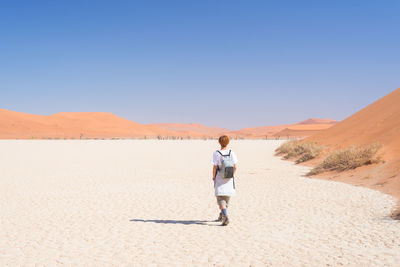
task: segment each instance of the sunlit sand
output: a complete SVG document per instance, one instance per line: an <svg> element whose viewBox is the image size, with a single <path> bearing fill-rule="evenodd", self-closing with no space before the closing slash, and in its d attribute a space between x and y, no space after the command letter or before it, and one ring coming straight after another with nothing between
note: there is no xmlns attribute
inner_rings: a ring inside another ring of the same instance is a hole
<svg viewBox="0 0 400 267"><path fill-rule="evenodd" d="M369 189L336 182L309 179L301 176L309 169L274 157L274 150L282 141L232 141L231 146L239 157L238 171L236 179L237 196L233 198L229 208L230 224L224 228L214 221L218 215L211 176L210 158L217 145L216 141L101 140L34 141L0 141L0 266L68 265L101 266L148 265L181 266L195 265L208 266L315 266L394 266L400 262L400 224L387 217L396 204L393 197Z"/></svg>

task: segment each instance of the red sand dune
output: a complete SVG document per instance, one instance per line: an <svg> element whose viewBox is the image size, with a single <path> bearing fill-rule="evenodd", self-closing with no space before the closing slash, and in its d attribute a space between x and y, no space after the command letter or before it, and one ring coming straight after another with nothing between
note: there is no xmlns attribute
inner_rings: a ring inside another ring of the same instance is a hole
<svg viewBox="0 0 400 267"><path fill-rule="evenodd" d="M297 123L297 125L299 124L303 125L304 124L336 124L337 122L336 120L328 119L311 118L309 119L308 119L304 121Z"/></svg>
<svg viewBox="0 0 400 267"><path fill-rule="evenodd" d="M247 128L237 131L233 131L229 134L236 135L241 137L254 138L264 138L267 136L272 137L280 137L284 138L288 136L291 137L306 137L312 135L328 128L332 126L338 122L330 119L320 119L312 118L295 124L289 125L267 126L261 127Z"/></svg>
<svg viewBox="0 0 400 267"><path fill-rule="evenodd" d="M264 138L267 136L272 136L276 133L287 127L289 125L281 125L277 126L267 126L250 128L246 128L236 131L229 132L233 136L237 136L245 138Z"/></svg>
<svg viewBox="0 0 400 267"><path fill-rule="evenodd" d="M168 131L175 132L179 134L185 134L189 136L199 136L197 137L203 136L207 136L207 137L211 136L215 137L224 134L230 133L230 130L224 128L214 127L208 127L204 125L200 124L192 123L188 124L178 123L159 123L157 124L147 124L150 126L154 126Z"/></svg>
<svg viewBox="0 0 400 267"><path fill-rule="evenodd" d="M334 179L359 185L370 187L400 197L400 88L372 104L332 127L308 138L305 141L315 142L336 149L346 147L353 145L367 145L375 143L379 143L383 145L381 152L386 163L361 168L338 175L336 173Z"/></svg>
<svg viewBox="0 0 400 267"><path fill-rule="evenodd" d="M71 112L59 113L48 116L35 115L11 111L0 109L0 138L5 139L29 139L33 138L37 139L48 138L80 138L82 133L83 138L100 138L123 137L137 137L150 136L154 137L159 135L166 136L175 134L163 129L152 126L145 126L117 116L111 113L95 112Z"/></svg>
<svg viewBox="0 0 400 267"><path fill-rule="evenodd" d="M66 138L87 138L117 138L142 137L146 136L152 138L159 136L164 137L189 137L193 138L216 137L226 133L232 137L247 138L262 138L276 136L286 137L287 136L308 136L315 133L332 126L335 121L323 119L311 119L291 125L267 126L263 127L247 128L236 131L232 131L228 129L216 127L208 127L204 125L191 123L192 124L166 123L143 125L117 116L111 113L95 112L65 112L47 116L28 114L0 109L0 139L21 139Z"/></svg>
<svg viewBox="0 0 400 267"><path fill-rule="evenodd" d="M296 137L306 137L311 136L318 133L331 127L338 122L334 121L333 122L327 123L304 123L302 122L297 124L291 125L279 132L274 135L283 137L287 136Z"/></svg>

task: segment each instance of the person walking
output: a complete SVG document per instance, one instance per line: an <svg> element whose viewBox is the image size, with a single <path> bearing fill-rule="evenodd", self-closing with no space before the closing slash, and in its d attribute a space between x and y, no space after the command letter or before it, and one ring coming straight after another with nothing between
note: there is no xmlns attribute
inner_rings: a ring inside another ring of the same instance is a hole
<svg viewBox="0 0 400 267"><path fill-rule="evenodd" d="M225 226L229 224L229 220L227 210L230 198L236 194L235 186L234 175L237 169L237 157L235 153L227 148L229 141L229 137L223 134L218 140L220 145L220 149L214 152L212 158L213 169L212 171L214 184L215 194L220 211L219 216L217 220L222 222L222 225Z"/></svg>

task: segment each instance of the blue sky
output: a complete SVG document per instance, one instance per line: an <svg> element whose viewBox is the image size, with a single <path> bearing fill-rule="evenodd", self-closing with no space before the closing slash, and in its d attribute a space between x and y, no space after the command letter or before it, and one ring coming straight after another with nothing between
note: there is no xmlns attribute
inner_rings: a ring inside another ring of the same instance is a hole
<svg viewBox="0 0 400 267"><path fill-rule="evenodd" d="M311 117L330 118L341 120L400 86L400 1L177 1L13 1L3 2L0 9L0 108L43 115L66 111L98 111L111 112L140 123L177 122L193 122L237 129L247 127L292 123Z"/></svg>

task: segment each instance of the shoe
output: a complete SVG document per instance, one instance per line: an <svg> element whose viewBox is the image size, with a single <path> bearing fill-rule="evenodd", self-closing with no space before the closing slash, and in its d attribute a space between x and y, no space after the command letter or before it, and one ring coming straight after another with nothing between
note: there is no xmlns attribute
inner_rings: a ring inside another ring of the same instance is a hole
<svg viewBox="0 0 400 267"><path fill-rule="evenodd" d="M227 226L229 223L229 218L227 216L223 216L222 221L222 226Z"/></svg>
<svg viewBox="0 0 400 267"><path fill-rule="evenodd" d="M222 212L220 212L218 219L216 221L222 222L223 216Z"/></svg>

